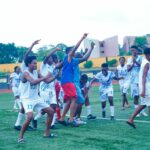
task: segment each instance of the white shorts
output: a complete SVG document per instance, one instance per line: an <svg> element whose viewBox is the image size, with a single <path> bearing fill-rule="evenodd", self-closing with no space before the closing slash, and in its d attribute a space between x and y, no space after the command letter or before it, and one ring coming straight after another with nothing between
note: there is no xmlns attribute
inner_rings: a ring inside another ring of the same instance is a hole
<svg viewBox="0 0 150 150"><path fill-rule="evenodd" d="M57 104L56 95L56 94L55 90L50 90L52 91L41 91L40 94L41 98L43 99L45 103L49 105L53 104Z"/></svg>
<svg viewBox="0 0 150 150"><path fill-rule="evenodd" d="M45 108L48 108L50 106L48 104L44 103L42 99L38 98L40 99L32 100L26 99L22 99L22 103L25 111L25 113L31 112L35 111L34 110L38 112Z"/></svg>
<svg viewBox="0 0 150 150"><path fill-rule="evenodd" d="M121 94L127 94L129 87L129 83L123 83L125 84L120 84L120 88Z"/></svg>
<svg viewBox="0 0 150 150"><path fill-rule="evenodd" d="M12 87L12 92L13 90L14 97L19 96L20 96L19 88L17 87Z"/></svg>
<svg viewBox="0 0 150 150"><path fill-rule="evenodd" d="M139 85L137 84L131 84L131 95L134 99L135 96L139 96Z"/></svg>
<svg viewBox="0 0 150 150"><path fill-rule="evenodd" d="M102 102L106 101L108 98L109 97L113 97L113 88L109 88L109 89L100 90L100 98Z"/></svg>
<svg viewBox="0 0 150 150"><path fill-rule="evenodd" d="M141 102L141 106L142 105L150 106L150 96L148 96L144 98L142 97L140 98Z"/></svg>

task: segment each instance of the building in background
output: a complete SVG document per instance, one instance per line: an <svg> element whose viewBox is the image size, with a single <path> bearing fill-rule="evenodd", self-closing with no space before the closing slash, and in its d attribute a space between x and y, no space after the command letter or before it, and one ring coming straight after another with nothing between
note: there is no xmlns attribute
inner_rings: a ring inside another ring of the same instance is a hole
<svg viewBox="0 0 150 150"><path fill-rule="evenodd" d="M127 53L129 51L131 46L134 45L135 38L140 36L125 36L123 39L123 51L124 49ZM147 34L146 37L148 46L150 46L150 34Z"/></svg>
<svg viewBox="0 0 150 150"><path fill-rule="evenodd" d="M101 41L94 39L90 39L88 38L84 40L84 46L85 50L87 47L89 50L90 46L90 43L93 42L95 43L95 46L93 51L90 57L91 58L109 57L111 57L118 56L119 54L118 36L114 36L109 38L108 38L102 41Z"/></svg>

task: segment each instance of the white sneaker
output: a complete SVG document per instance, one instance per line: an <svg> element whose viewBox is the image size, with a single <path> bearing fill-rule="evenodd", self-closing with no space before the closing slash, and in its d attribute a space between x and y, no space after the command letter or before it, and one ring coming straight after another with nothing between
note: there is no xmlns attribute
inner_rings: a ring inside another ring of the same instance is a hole
<svg viewBox="0 0 150 150"><path fill-rule="evenodd" d="M146 116L147 116L149 115L144 112L141 112L141 115Z"/></svg>
<svg viewBox="0 0 150 150"><path fill-rule="evenodd" d="M78 118L75 120L77 124L86 124L88 122L83 121L79 118Z"/></svg>

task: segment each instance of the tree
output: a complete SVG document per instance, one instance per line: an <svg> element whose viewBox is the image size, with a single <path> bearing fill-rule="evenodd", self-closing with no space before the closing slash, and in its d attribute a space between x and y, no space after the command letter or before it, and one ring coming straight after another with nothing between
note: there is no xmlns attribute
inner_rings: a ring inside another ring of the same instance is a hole
<svg viewBox="0 0 150 150"><path fill-rule="evenodd" d="M139 49L141 54L143 50L147 45L148 43L146 37L147 36L142 36L140 37L136 37L134 41L134 45L136 45Z"/></svg>
<svg viewBox="0 0 150 150"><path fill-rule="evenodd" d="M16 48L14 43L5 44L1 43L0 44L0 63L2 64L9 63L13 63L17 61L18 57L18 55L17 48Z"/></svg>

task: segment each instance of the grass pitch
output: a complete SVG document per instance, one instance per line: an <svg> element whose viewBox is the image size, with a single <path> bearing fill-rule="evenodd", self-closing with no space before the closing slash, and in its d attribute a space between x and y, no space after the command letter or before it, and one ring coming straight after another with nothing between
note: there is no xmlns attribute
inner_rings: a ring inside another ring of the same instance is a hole
<svg viewBox="0 0 150 150"><path fill-rule="evenodd" d="M38 131L26 131L25 136L26 144L17 144L17 140L19 132L14 130L13 127L17 116L17 112L12 111L14 100L12 93L0 93L0 150L17 150L15 149L22 150L22 149L29 150L48 150L52 149L55 150L59 149L64 150L79 150L77 149L84 150L150 150L150 117L144 117L136 118L136 120L141 121L146 121L144 122L136 122L137 129L133 129L127 125L125 121L130 115L133 111L133 103L129 94L128 96L131 107L121 112L121 98L118 85L114 85L114 95L115 111L115 115L117 119L121 119L121 121L116 120L116 121L98 119L91 121L87 121L87 125L82 125L77 128L64 127L60 125L57 125L58 129L56 130L52 130L52 133L56 133L59 137L52 139L47 139L43 138L43 132L45 128L45 117L41 118L38 122ZM93 87L90 92L90 100L93 114L97 116L98 118L101 117L101 106L98 91L98 87ZM109 104L107 101L107 117L109 118L110 114L109 109ZM83 111L82 116L86 116L86 111L84 107ZM83 120L87 120L84 117Z"/></svg>

